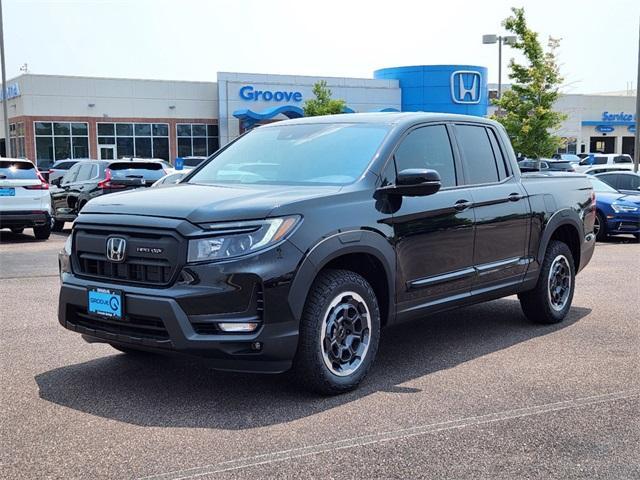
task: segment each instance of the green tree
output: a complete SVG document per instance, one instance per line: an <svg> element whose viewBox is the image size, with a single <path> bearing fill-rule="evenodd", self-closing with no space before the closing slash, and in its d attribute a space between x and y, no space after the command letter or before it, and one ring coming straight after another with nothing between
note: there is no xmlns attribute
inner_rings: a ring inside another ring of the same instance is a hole
<svg viewBox="0 0 640 480"><path fill-rule="evenodd" d="M303 108L305 116L314 116L336 114L342 113L346 103L344 100L331 98L332 92L327 86L327 81L322 80L315 83L313 87L313 92L315 96L315 99L305 101Z"/></svg>
<svg viewBox="0 0 640 480"><path fill-rule="evenodd" d="M549 36L546 52L538 38L538 34L527 26L524 8L512 8L513 15L503 20L503 26L518 37L512 47L521 51L528 64L517 63L513 58L509 63L512 88L504 92L501 97L493 102L499 107L494 118L502 123L510 137L515 151L532 158L549 157L562 145L562 139L554 134L567 115L553 110L554 103L560 95L559 88L563 80L560 74L556 59L556 50L559 45L559 40Z"/></svg>

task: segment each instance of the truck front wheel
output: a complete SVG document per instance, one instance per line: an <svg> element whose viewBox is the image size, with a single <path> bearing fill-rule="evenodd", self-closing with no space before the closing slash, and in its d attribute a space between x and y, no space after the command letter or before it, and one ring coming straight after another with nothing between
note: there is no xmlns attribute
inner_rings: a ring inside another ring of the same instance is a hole
<svg viewBox="0 0 640 480"><path fill-rule="evenodd" d="M355 389L365 376L373 363L377 350L380 333L380 313L375 293L367 281L357 273L346 270L325 270L318 275L310 290L301 320L298 349L294 361L293 370L296 380L306 388L322 394L330 395L342 393Z"/></svg>
<svg viewBox="0 0 640 480"><path fill-rule="evenodd" d="M527 318L535 323L550 324L561 322L566 316L570 309L575 288L575 267L572 254L568 246L564 242L552 240L549 244L541 268L535 289L518 294L522 308Z"/></svg>

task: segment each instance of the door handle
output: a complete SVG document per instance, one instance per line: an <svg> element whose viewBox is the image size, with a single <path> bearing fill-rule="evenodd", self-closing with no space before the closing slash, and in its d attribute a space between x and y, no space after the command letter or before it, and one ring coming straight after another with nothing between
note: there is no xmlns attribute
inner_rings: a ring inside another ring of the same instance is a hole
<svg viewBox="0 0 640 480"><path fill-rule="evenodd" d="M471 201L466 200L462 199L464 200L458 200L454 205L454 209L458 211L463 211L471 207L472 205Z"/></svg>
<svg viewBox="0 0 640 480"><path fill-rule="evenodd" d="M513 202L521 200L523 197L521 194L517 193L512 193L508 196L508 200Z"/></svg>

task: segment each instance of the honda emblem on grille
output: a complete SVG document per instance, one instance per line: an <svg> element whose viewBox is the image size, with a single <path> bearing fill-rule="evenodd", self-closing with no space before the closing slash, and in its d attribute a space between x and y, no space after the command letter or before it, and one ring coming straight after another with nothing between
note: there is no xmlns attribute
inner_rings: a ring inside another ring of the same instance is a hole
<svg viewBox="0 0 640 480"><path fill-rule="evenodd" d="M106 255L109 261L117 263L121 263L125 260L126 252L126 240L121 237L111 237L107 240L106 247Z"/></svg>

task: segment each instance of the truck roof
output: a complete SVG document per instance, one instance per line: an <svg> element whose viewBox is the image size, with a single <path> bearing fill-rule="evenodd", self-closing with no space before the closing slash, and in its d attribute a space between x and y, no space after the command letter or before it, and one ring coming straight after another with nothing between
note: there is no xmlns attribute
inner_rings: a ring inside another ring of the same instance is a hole
<svg viewBox="0 0 640 480"><path fill-rule="evenodd" d="M310 117L304 117L276 122L261 126L260 128L265 128L293 124L337 123L361 123L391 125L411 124L434 121L464 121L497 125L495 121L482 117L467 115L431 112L371 112L369 113L351 113Z"/></svg>

